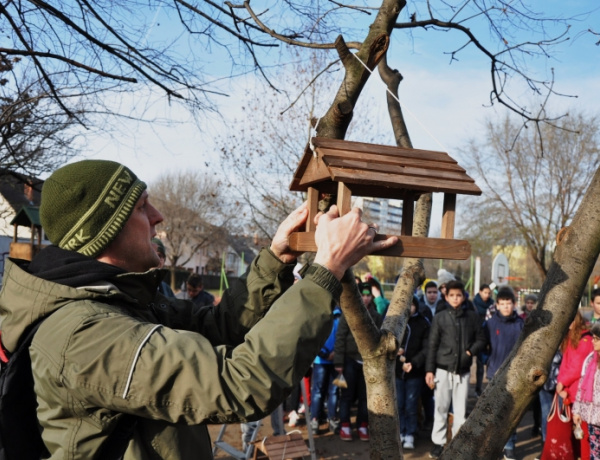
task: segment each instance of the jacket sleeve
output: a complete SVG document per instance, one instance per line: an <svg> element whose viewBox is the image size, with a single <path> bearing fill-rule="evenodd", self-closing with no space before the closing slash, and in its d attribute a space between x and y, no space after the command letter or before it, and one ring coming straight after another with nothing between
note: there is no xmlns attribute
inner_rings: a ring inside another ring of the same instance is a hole
<svg viewBox="0 0 600 460"><path fill-rule="evenodd" d="M232 284L225 292L219 305L197 307L190 301L175 299L168 299L168 308L157 308L155 313L159 316L161 323L175 329L181 329L193 331L200 333L214 345L236 345L242 342L246 333L262 318L273 304L294 282L293 270L294 264L283 264L269 249L263 249L250 265L246 273Z"/></svg>
<svg viewBox="0 0 600 460"><path fill-rule="evenodd" d="M382 296L378 296L380 297L375 297L373 300L375 304L376 308L377 311L379 315L384 316L386 313L390 303L391 302L384 297Z"/></svg>
<svg viewBox="0 0 600 460"><path fill-rule="evenodd" d="M337 330L334 347L334 367L343 367L346 351L346 342L347 336L350 332L349 327L345 319L343 313L340 317Z"/></svg>
<svg viewBox="0 0 600 460"><path fill-rule="evenodd" d="M571 346L567 347L562 360L558 376L558 382L563 384L568 393L569 398L573 401L576 397L577 385L581 376L581 372L584 360L593 349L591 341L588 337L583 337L580 341L577 348L573 349Z"/></svg>
<svg viewBox="0 0 600 460"><path fill-rule="evenodd" d="M492 327L492 319L491 319L484 322L482 327L483 329L486 341L486 345L483 350L483 354L484 353L491 355L492 351L492 345L491 340L490 327Z"/></svg>
<svg viewBox="0 0 600 460"><path fill-rule="evenodd" d="M419 346L418 345L419 350L410 360L414 368L424 368L427 356L429 345L429 336L430 328L427 322L423 317L423 323L422 327L423 331L421 335L421 340Z"/></svg>
<svg viewBox="0 0 600 460"><path fill-rule="evenodd" d="M56 380L56 384L47 386L48 390L58 388L68 394L72 404L81 407L102 407L108 410L175 423L196 424L208 422L217 423L257 420L272 412L284 399L305 374L330 332L332 323L332 302L339 302L341 284L326 268L313 265L314 270L274 301L272 308L247 334L243 343L234 348L225 346L214 347L204 336L195 332L172 329L161 324L143 322L130 316L123 309L107 310L107 305L87 300L61 315L63 309L51 317L52 325L40 330L33 345L32 359L37 381ZM56 400L56 395L43 395L42 399Z"/></svg>
<svg viewBox="0 0 600 460"><path fill-rule="evenodd" d="M485 350L487 342L486 336L482 326L481 321L478 314L473 311L469 311L471 317L471 321L473 326L475 330L474 338L474 342L470 345L468 349L471 354L471 356L475 356L481 352Z"/></svg>

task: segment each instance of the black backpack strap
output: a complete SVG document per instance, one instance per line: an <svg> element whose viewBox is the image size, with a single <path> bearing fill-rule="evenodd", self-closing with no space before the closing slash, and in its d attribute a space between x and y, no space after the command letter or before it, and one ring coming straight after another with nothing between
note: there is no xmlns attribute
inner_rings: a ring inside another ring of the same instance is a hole
<svg viewBox="0 0 600 460"><path fill-rule="evenodd" d="M47 316L31 324L20 337L17 348L9 357L8 363L2 362L2 371L0 381L1 388L0 415L0 458L5 451L8 459L13 458L22 460L46 458L50 455L41 438L41 429L37 417L37 401L33 386L33 379L31 359L29 352L29 348L36 333ZM102 449L102 454L99 458L110 460L119 460L123 458L138 421L138 417L128 414L123 414L114 431L109 436ZM5 420L3 414L12 414L18 413L23 415L16 424L14 420ZM37 429L39 436L18 442L22 437L24 433L35 433ZM18 367L14 364L18 361Z"/></svg>
<svg viewBox="0 0 600 460"><path fill-rule="evenodd" d="M47 458L49 454L41 438L41 429L37 417L37 401L33 386L33 376L31 370L31 359L29 353L29 348L34 336L43 320L39 320L28 327L19 340L16 350L11 354L7 363L3 363L0 381L1 386L0 393L1 397L0 406L0 424L1 442L6 458L31 459Z"/></svg>
<svg viewBox="0 0 600 460"><path fill-rule="evenodd" d="M129 442L133 437L134 431L138 421L138 417L128 414L123 414L115 429L103 446L102 453L103 454L98 457L103 459L118 460L122 459L127 449Z"/></svg>

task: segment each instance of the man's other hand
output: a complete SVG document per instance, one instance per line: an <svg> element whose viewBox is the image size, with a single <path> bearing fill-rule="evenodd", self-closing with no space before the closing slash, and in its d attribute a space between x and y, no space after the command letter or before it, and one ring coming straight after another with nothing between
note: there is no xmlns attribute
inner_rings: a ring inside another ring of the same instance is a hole
<svg viewBox="0 0 600 460"><path fill-rule="evenodd" d="M314 262L326 267L340 280L346 270L358 262L365 256L377 251L390 247L397 243L398 239L395 235L380 241L373 241L377 231L377 227L361 221L362 212L359 208L355 208L340 218L337 207L333 205L326 214L321 212L314 218L317 225L315 236L315 241L318 249L315 257Z"/></svg>
<svg viewBox="0 0 600 460"><path fill-rule="evenodd" d="M279 259L282 263L293 263L301 253L292 251L289 246L289 237L292 233L301 229L306 222L308 214L307 203L305 202L295 210L280 224L271 244L270 249Z"/></svg>

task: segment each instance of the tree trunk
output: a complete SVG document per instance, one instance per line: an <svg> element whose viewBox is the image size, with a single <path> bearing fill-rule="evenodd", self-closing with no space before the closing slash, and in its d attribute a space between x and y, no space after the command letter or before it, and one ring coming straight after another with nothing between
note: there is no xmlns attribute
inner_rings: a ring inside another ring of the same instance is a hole
<svg viewBox="0 0 600 460"><path fill-rule="evenodd" d="M512 352L479 399L473 411L457 435L443 453L441 459L466 459L498 457L510 435L516 428L535 395L546 380L551 360L576 313L584 289L600 252L600 169L598 169L570 225L559 232L557 239L557 247L545 281L541 289L538 306L529 317L519 339Z"/></svg>
<svg viewBox="0 0 600 460"><path fill-rule="evenodd" d="M422 259L406 258L396 285L388 311L382 327L382 334L388 339L384 342L389 346L385 354L374 357L363 355L365 376L367 387L369 418L372 444L370 452L370 459L393 459L402 458L402 447L400 438L399 421L396 401L395 378L396 354L407 324L414 290L421 283L425 276ZM402 79L400 72L388 68L385 56L378 65L379 72L388 89L395 97L388 93L387 97L388 107L397 144L402 147L413 148L398 99L398 87ZM413 228L413 236L428 236L432 203L430 194L424 194L418 199L414 215ZM362 354L361 344L357 338L357 343Z"/></svg>
<svg viewBox="0 0 600 460"><path fill-rule="evenodd" d="M371 439L370 448L371 459L396 459L401 451L397 411L395 401L395 363L397 348L396 334L390 331L403 330L408 318L406 311L401 315L402 305L407 305L406 300L392 300L391 311L388 315L387 324L394 323L390 329L377 330L362 304L352 272L348 269L343 280L344 289L340 305L356 341L364 362L364 370L367 389ZM385 54L389 43L389 36L400 11L406 4L406 0L384 0L376 18L370 28L368 35L355 57L350 53L341 37L336 41L338 51L346 72L343 81L331 107L319 123L318 136L343 139L352 117L354 106L370 74L363 63L372 71Z"/></svg>

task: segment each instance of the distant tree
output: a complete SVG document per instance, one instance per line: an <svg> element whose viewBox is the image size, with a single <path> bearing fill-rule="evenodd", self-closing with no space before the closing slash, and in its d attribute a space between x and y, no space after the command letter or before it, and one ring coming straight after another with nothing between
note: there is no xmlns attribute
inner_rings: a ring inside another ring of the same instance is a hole
<svg viewBox="0 0 600 460"><path fill-rule="evenodd" d="M164 234L164 240L167 250L168 265L172 270L172 282L174 282L174 268L185 264L197 253L206 247L221 248L226 245L227 227L231 222L233 209L227 204L227 197L228 191L219 178L210 173L200 173L195 170L175 173L165 173L149 186L149 191L153 202L163 215L165 221L157 226L157 231Z"/></svg>
<svg viewBox="0 0 600 460"><path fill-rule="evenodd" d="M0 53L0 174L11 174L18 179L23 175L35 177L52 171L76 154L78 150L75 141L78 136L74 129L75 119L70 117L60 110L51 96L45 90L39 80L29 78L19 58L8 58ZM85 118L80 107L72 106L81 118Z"/></svg>
<svg viewBox="0 0 600 460"><path fill-rule="evenodd" d="M490 254L493 247L520 244L527 248L542 280L546 276L558 232L570 223L600 163L600 130L597 117L575 112L553 124L546 124L540 127L543 140L543 151L538 132L534 130L523 129L523 123L507 116L500 122L487 121L485 128L486 134L483 141L471 141L465 152L468 157L466 168L474 174L484 193L482 198L469 200L462 222L466 237L486 245Z"/></svg>
<svg viewBox="0 0 600 460"><path fill-rule="evenodd" d="M247 90L241 114L234 119L226 136L218 139L223 169L229 172L232 193L246 206L252 231L258 231L261 236L272 237L279 223L305 199L298 193L289 191L291 179L311 137L317 135L308 121L324 112L332 85L338 84L341 77L338 61L326 62L325 55L313 54L309 61L302 61L299 55L293 64L280 67L274 78L287 82L285 91L279 91L261 81L257 82L258 87ZM349 138L366 142L387 136L369 117L357 119L349 128Z"/></svg>

